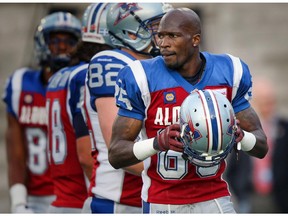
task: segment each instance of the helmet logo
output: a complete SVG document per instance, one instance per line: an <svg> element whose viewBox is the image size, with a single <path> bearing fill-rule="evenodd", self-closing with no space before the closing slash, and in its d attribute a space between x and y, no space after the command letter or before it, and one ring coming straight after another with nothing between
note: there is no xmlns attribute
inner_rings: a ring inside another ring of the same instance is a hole
<svg viewBox="0 0 288 216"><path fill-rule="evenodd" d="M142 7L141 9L137 3L119 3L118 6L119 10L117 18L114 23L114 25L118 25L117 24L128 16L129 16L131 11L134 12L142 9Z"/></svg>
<svg viewBox="0 0 288 216"><path fill-rule="evenodd" d="M187 138L190 137L190 140L188 139L191 143L202 138L202 135L199 130L197 130L194 126L193 122L191 118L192 117L187 115L188 123L189 124L185 127L185 131Z"/></svg>

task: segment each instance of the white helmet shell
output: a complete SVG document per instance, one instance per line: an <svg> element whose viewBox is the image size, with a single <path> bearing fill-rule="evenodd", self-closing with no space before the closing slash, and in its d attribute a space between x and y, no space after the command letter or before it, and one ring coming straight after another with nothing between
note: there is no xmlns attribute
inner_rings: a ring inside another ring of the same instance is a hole
<svg viewBox="0 0 288 216"><path fill-rule="evenodd" d="M85 11L82 18L82 41L95 43L102 44L106 44L112 46L112 44L109 35L106 23L106 20L107 10L109 6L109 3L96 3L88 6Z"/></svg>
<svg viewBox="0 0 288 216"><path fill-rule="evenodd" d="M191 163L198 166L208 167L219 164L231 151L235 143L235 139L236 121L234 111L232 105L224 95L216 91L208 90L196 90L191 93L183 102L180 109L181 140L184 145L184 154Z"/></svg>

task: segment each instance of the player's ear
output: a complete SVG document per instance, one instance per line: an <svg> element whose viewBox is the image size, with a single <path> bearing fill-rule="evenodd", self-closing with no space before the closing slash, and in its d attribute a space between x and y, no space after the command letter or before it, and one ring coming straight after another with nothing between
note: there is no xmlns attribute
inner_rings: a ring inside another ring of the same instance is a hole
<svg viewBox="0 0 288 216"><path fill-rule="evenodd" d="M194 47L197 47L200 43L201 39L201 35L199 34L195 34L194 36L193 34L192 42Z"/></svg>

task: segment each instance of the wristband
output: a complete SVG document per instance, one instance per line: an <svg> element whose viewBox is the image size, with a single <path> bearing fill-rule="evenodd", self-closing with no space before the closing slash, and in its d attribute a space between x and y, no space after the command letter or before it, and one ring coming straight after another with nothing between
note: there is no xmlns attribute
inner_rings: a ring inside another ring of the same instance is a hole
<svg viewBox="0 0 288 216"><path fill-rule="evenodd" d="M241 141L241 149L244 151L248 151L252 150L256 143L256 138L254 134L243 130L244 134L244 136L242 140Z"/></svg>
<svg viewBox="0 0 288 216"><path fill-rule="evenodd" d="M26 199L27 195L27 191L26 187L22 184L21 183L17 183L10 187L10 191L11 203L12 206L22 205L21 204L25 205L27 203Z"/></svg>
<svg viewBox="0 0 288 216"><path fill-rule="evenodd" d="M153 142L155 138L152 138L148 139L134 143L133 150L133 152L136 158L141 161L144 160L149 157L157 153L158 151L153 148Z"/></svg>

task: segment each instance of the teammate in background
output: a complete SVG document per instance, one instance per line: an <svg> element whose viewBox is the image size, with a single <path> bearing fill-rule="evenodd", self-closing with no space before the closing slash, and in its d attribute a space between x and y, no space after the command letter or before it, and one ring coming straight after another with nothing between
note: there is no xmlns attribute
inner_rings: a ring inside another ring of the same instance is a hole
<svg viewBox="0 0 288 216"><path fill-rule="evenodd" d="M48 80L52 74L63 66L68 64L68 56L76 44L79 37L79 29L75 23L75 19L71 14L62 12L57 12L44 17L41 21L35 33L35 48L40 69L23 68L16 70L8 80L3 99L7 106L7 118L8 126L6 132L6 144L8 164L8 172L11 202L11 213L46 213L48 208L54 197L54 190L47 158L47 122L45 106L45 99L46 87ZM68 17L73 22L60 22L64 17Z"/></svg>
<svg viewBox="0 0 288 216"><path fill-rule="evenodd" d="M106 25L106 15L109 4L105 3L100 3L96 4L92 4L87 7L84 13L82 21L82 41L84 41L92 47L95 51L90 57L89 62L92 57L97 53L101 51L106 50L112 49ZM83 78L83 91L84 93L82 107L82 115L89 130L90 148L89 146L90 153L90 157L92 154L93 160L93 165L92 175L90 179L89 195L85 201L82 209L82 213L91 213L92 211L90 206L92 199L93 194L91 190L94 185L94 181L96 173L95 172L95 167L97 167L97 162L96 158L97 154L94 147L95 145L92 137L91 126L91 122L88 122L86 112L84 109L85 105L84 106L86 93L85 84L86 80L86 76L88 69L88 63L87 65L87 70L82 72ZM99 121L96 119L96 123ZM95 122L92 123L95 124Z"/></svg>
<svg viewBox="0 0 288 216"><path fill-rule="evenodd" d="M156 47L153 41L154 36L153 32L153 28L157 28L160 19L169 7L169 5L158 3L111 3L107 15L107 26L112 38L112 43L119 48L113 50L97 53L90 61L87 75L85 105L87 118L93 137L94 150L97 155L94 173L96 177L91 181L93 197L91 204L92 213L141 213L141 198L140 196L142 184L141 177L135 175L140 175L143 169L143 164L140 163L133 167L125 167L129 172L122 170L116 170L109 164L108 157L108 149L110 141L112 126L113 121L117 114L117 109L114 98L116 79L119 70L127 64L137 59L147 59L158 53Z"/></svg>
<svg viewBox="0 0 288 216"><path fill-rule="evenodd" d="M91 152L91 142L87 127L82 115L84 98L85 81L89 60L97 53L104 50L111 49L111 47L105 43L104 38L101 34L106 28L106 24L100 21L104 18L106 19L106 14L105 12L108 4L104 3L97 4L92 4L87 7L83 15L82 22L82 32L81 30L82 40L77 49L76 53L72 56L75 61L72 67L65 69L70 70L70 74L67 87L68 91L66 101L68 105L72 120L76 138L76 142L78 158L87 178L87 187L90 186L90 180L92 177L92 172L94 161ZM91 203L91 197L92 195L89 187L89 195L83 205L83 213L91 213L90 206L86 206ZM97 26L97 30L95 30L95 26Z"/></svg>
<svg viewBox="0 0 288 216"><path fill-rule="evenodd" d="M68 153L71 156L69 160L73 160L78 165L79 173L71 178L79 179L78 192L77 191L76 187L71 186L71 190L76 189L73 193L82 194L87 192L92 174L93 163L93 159L91 155L91 144L88 129L83 118L81 109L84 97L85 80L88 67L88 63L94 54L103 50L110 49L110 45L102 44L95 45L91 40L97 40L93 36L99 38L95 29L91 23L95 21L96 26L98 26L99 18L96 13L92 17L90 13L91 8L96 8L100 11L99 15L106 6L106 4L101 3L97 4L92 4L88 6L83 15L82 24L82 29L81 33L82 41L78 44L77 48L71 57L72 59L71 66L65 68L54 75L49 82L47 93L48 105L53 101L56 105L59 101L61 105L61 114L58 119L62 122L67 122L62 124L65 132L65 136L70 138L66 145L70 149ZM84 186L85 184L80 185L80 177L83 173L79 169L78 160L86 176L86 190L81 191L80 188ZM83 201L81 197L82 206L79 210L80 205L70 207L75 207L78 209L62 208L60 212L81 212L83 204L87 197L87 195ZM93 30L92 34L88 34L87 29L91 27ZM59 212L60 208L52 208L53 212ZM49 119L53 120L53 112L49 114ZM55 110L51 104L48 110L52 111ZM69 161L66 161L64 166L70 166ZM57 129L52 132L57 133ZM95 20L91 21L94 16ZM67 198L67 202L71 200Z"/></svg>
<svg viewBox="0 0 288 216"><path fill-rule="evenodd" d="M226 165L225 160L215 166L205 168L192 165L182 157L183 144L176 138L180 138L179 107L190 92L196 89L210 89L224 93L232 103L237 118L238 126L236 133L236 142L241 142L241 149L254 157L263 158L266 154L268 149L265 136L258 117L249 102L251 91L251 76L247 65L238 58L227 54L217 55L198 51L201 39L201 26L199 16L193 11L186 8L179 8L170 11L161 19L158 31L158 44L160 48L161 56L150 60L134 61L120 71L117 80L116 102L119 107L118 115L114 122L109 153L109 161L115 169L130 166L144 160L145 169L142 175L143 182L142 195L144 213L235 213L227 184L222 178ZM143 141L134 142L140 131L143 136Z"/></svg>
<svg viewBox="0 0 288 216"><path fill-rule="evenodd" d="M71 62L79 64L79 65L72 67L65 67L54 74L49 80L49 81L46 93L46 106L48 117L48 149L51 173L54 185L56 197L48 209L48 213L80 213L83 205L83 203L87 196L87 189L84 176L84 173L79 162L77 153L76 138L73 126L73 116L81 122L81 118L77 118L77 105L81 97L79 89L73 87L68 88L70 82L72 78L73 71L76 67L79 72L82 68L80 60L85 59L86 53L80 52L78 47L77 51L74 49L69 58ZM74 31L77 32L77 37L81 36L81 22L75 18L74 19L66 20L68 25L73 23L75 28ZM83 128L82 132L79 137L85 134L85 128ZM70 98L71 94L74 96ZM82 54L80 56L78 52ZM70 92L71 88L73 92Z"/></svg>
<svg viewBox="0 0 288 216"><path fill-rule="evenodd" d="M81 35L82 41L78 45L76 52L72 56L73 60L71 64L75 66L70 67L71 73L69 78L68 89L68 95L67 100L69 107L71 111L76 138L77 150L78 158L84 172L89 181L88 180L87 186L90 186L90 180L92 176L92 172L93 166L94 161L91 154L91 142L86 122L82 115L83 111L85 84L86 75L88 68L88 64L91 58L97 53L101 51L111 49L110 45L102 44L102 40L98 38L103 38L99 32L101 32L103 27L99 24L100 20L99 15L97 18L97 14L101 14L106 8L108 4L100 3L98 4L92 4L87 7L83 15L82 20L82 26ZM93 26L100 26L96 32ZM95 45L94 41L98 41L100 43ZM95 20L90 18L95 17ZM90 30L88 33L88 29Z"/></svg>

